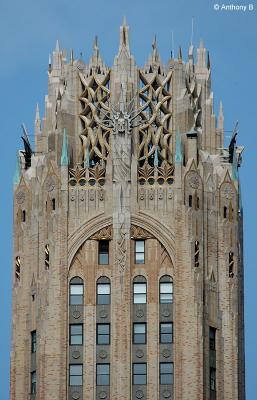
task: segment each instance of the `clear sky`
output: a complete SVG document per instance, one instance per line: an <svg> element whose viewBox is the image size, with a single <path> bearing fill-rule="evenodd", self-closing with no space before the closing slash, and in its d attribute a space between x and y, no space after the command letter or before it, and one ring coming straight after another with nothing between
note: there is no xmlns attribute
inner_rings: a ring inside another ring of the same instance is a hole
<svg viewBox="0 0 257 400"><path fill-rule="evenodd" d="M211 54L213 86L216 112L221 98L223 103L225 116L225 129L231 131L238 119L240 124L239 144L245 146L240 174L241 178L244 210L245 250L245 312L246 334L246 370L247 400L256 400L257 386L256 372L257 358L257 321L256 316L257 284L257 244L256 240L257 150L257 100L257 4L253 0L242 2L211 0L90 0L22 0L1 0L0 5L0 84L1 162L0 174L1 182L0 209L1 248L0 309L0 400L9 400L9 369L11 306L12 234L12 178L15 166L16 151L21 147L21 132L20 123L25 122L31 134L33 130L36 102L39 103L42 116L44 105L44 97L47 92L47 76L48 56L58 38L62 47L73 48L76 57L82 52L86 62L91 54L94 35L98 35L101 54L108 65L112 65L113 59L118 50L119 28L124 14L126 15L130 30L130 46L138 64L142 65L150 53L153 36L157 34L158 46L163 61L167 61L170 54L173 31L175 54L181 44L184 58L186 57L191 34L191 20L194 16L194 46L198 45L201 37ZM222 4L246 6L246 11L221 10ZM253 11L249 10L248 4L253 3ZM214 4L220 6L219 10L214 10Z"/></svg>

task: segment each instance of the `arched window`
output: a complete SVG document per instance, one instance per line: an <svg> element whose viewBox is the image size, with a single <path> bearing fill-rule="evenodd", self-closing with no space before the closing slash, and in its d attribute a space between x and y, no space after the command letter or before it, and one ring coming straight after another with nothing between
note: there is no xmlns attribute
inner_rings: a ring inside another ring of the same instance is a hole
<svg viewBox="0 0 257 400"><path fill-rule="evenodd" d="M79 277L75 277L70 280L70 305L83 305L84 301L84 287L83 280Z"/></svg>
<svg viewBox="0 0 257 400"><path fill-rule="evenodd" d="M172 279L170 276L166 275L160 278L159 291L159 296L160 304L169 304L173 303L173 284Z"/></svg>
<svg viewBox="0 0 257 400"><path fill-rule="evenodd" d="M55 210L56 208L56 203L55 198L52 198L52 210Z"/></svg>
<svg viewBox="0 0 257 400"><path fill-rule="evenodd" d="M189 195L188 202L189 207L192 207L192 195Z"/></svg>
<svg viewBox="0 0 257 400"><path fill-rule="evenodd" d="M138 276L134 278L133 283L133 303L136 304L146 304L147 302L147 287L146 278L142 276Z"/></svg>
<svg viewBox="0 0 257 400"><path fill-rule="evenodd" d="M227 208L228 207L224 206L223 211L223 218L227 218Z"/></svg>
<svg viewBox="0 0 257 400"><path fill-rule="evenodd" d="M22 222L26 222L26 212L24 209L22 212Z"/></svg>
<svg viewBox="0 0 257 400"><path fill-rule="evenodd" d="M97 304L100 305L109 305L111 302L111 287L109 278L105 277L100 277L97 281Z"/></svg>

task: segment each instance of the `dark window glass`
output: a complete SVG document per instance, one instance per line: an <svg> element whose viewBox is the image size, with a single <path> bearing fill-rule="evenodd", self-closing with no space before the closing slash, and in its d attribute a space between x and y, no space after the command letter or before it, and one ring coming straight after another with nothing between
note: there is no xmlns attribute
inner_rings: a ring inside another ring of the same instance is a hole
<svg viewBox="0 0 257 400"><path fill-rule="evenodd" d="M216 348L216 329L212 327L210 327L209 332L209 346L211 350L215 350Z"/></svg>
<svg viewBox="0 0 257 400"><path fill-rule="evenodd" d="M146 304L146 283L135 283L133 284L134 298L134 304Z"/></svg>
<svg viewBox="0 0 257 400"><path fill-rule="evenodd" d="M133 384L136 385L145 385L147 382L147 364L145 363L134 363L133 366Z"/></svg>
<svg viewBox="0 0 257 400"><path fill-rule="evenodd" d="M97 364L96 367L97 376L96 377L96 383L98 386L109 385L110 383L110 364Z"/></svg>
<svg viewBox="0 0 257 400"><path fill-rule="evenodd" d="M214 368L210 368L210 390L212 391L216 391L216 369Z"/></svg>
<svg viewBox="0 0 257 400"><path fill-rule="evenodd" d="M173 384L173 363L160 363L160 384L166 385L169 384Z"/></svg>
<svg viewBox="0 0 257 400"><path fill-rule="evenodd" d="M83 324L71 324L70 327L70 345L82 345L83 343Z"/></svg>
<svg viewBox="0 0 257 400"><path fill-rule="evenodd" d="M194 263L196 268L200 267L199 266L199 241L195 241L195 250Z"/></svg>
<svg viewBox="0 0 257 400"><path fill-rule="evenodd" d="M97 339L96 343L99 345L109 345L110 343L110 324L97 324Z"/></svg>
<svg viewBox="0 0 257 400"><path fill-rule="evenodd" d="M31 334L31 352L34 353L36 352L36 331L32 331Z"/></svg>
<svg viewBox="0 0 257 400"><path fill-rule="evenodd" d="M47 245L49 244L45 245L45 268L48 269L49 269L50 259L50 254L49 245Z"/></svg>
<svg viewBox="0 0 257 400"><path fill-rule="evenodd" d="M136 240L135 243L135 263L138 264L144 264L145 260L145 241L143 240Z"/></svg>
<svg viewBox="0 0 257 400"><path fill-rule="evenodd" d="M189 207L192 207L192 195L189 195Z"/></svg>
<svg viewBox="0 0 257 400"><path fill-rule="evenodd" d="M167 323L161 323L160 326L160 343L172 343L173 341L173 323L171 322Z"/></svg>
<svg viewBox="0 0 257 400"><path fill-rule="evenodd" d="M106 304L106 305L110 304L110 284L108 283L98 283L97 286L97 304L101 305Z"/></svg>
<svg viewBox="0 0 257 400"><path fill-rule="evenodd" d="M99 264L109 264L109 241L105 240L100 240L99 243L99 261L98 259Z"/></svg>
<svg viewBox="0 0 257 400"><path fill-rule="evenodd" d="M26 212L24 209L22 212L22 221L25 222L26 222Z"/></svg>
<svg viewBox="0 0 257 400"><path fill-rule="evenodd" d="M72 386L82 386L83 378L83 368L82 364L74 364L69 366L69 385Z"/></svg>
<svg viewBox="0 0 257 400"><path fill-rule="evenodd" d="M136 344L146 344L146 323L134 323L133 326L133 343Z"/></svg>
<svg viewBox="0 0 257 400"><path fill-rule="evenodd" d="M160 303L163 304L168 304L173 302L173 283L171 282L161 282L160 285Z"/></svg>
<svg viewBox="0 0 257 400"><path fill-rule="evenodd" d="M31 372L31 394L35 394L36 392L37 379L36 375L36 371L32 371L34 372Z"/></svg>
<svg viewBox="0 0 257 400"><path fill-rule="evenodd" d="M82 305L83 303L83 284L81 283L70 283L70 305Z"/></svg>
<svg viewBox="0 0 257 400"><path fill-rule="evenodd" d="M223 211L223 217L226 218L227 218L227 208L228 207L224 206Z"/></svg>
<svg viewBox="0 0 257 400"><path fill-rule="evenodd" d="M56 206L55 198L53 198L52 201L52 210L55 210Z"/></svg>
<svg viewBox="0 0 257 400"><path fill-rule="evenodd" d="M233 278L234 276L234 254L233 252L229 252L229 277Z"/></svg>

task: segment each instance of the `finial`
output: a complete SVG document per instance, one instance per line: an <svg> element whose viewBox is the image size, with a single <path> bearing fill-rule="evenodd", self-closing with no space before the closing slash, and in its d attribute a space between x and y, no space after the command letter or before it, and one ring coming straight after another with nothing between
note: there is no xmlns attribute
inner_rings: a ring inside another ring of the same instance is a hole
<svg viewBox="0 0 257 400"><path fill-rule="evenodd" d="M182 63L182 50L180 45L178 55L178 61L181 65Z"/></svg>
<svg viewBox="0 0 257 400"><path fill-rule="evenodd" d="M62 147L61 162L61 166L68 166L69 162L68 157L68 144L67 133L66 128L64 128L63 141Z"/></svg>
<svg viewBox="0 0 257 400"><path fill-rule="evenodd" d="M128 29L129 29L127 25L126 18L125 16L123 19L123 23L121 27L120 28L120 37L119 54L122 50L122 49L126 48L127 52L130 53L129 44L128 33Z"/></svg>
<svg viewBox="0 0 257 400"><path fill-rule="evenodd" d="M224 116L223 111L223 106L222 101L220 101L219 110L219 117L223 117Z"/></svg>
<svg viewBox="0 0 257 400"><path fill-rule="evenodd" d="M39 121L38 120L40 121L40 114L39 109L39 105L37 102L36 107L35 121Z"/></svg>
<svg viewBox="0 0 257 400"><path fill-rule="evenodd" d="M99 53L98 40L98 36L96 35L95 37L93 46L94 54L97 58L99 57Z"/></svg>
<svg viewBox="0 0 257 400"><path fill-rule="evenodd" d="M155 33L154 39L152 43L152 47L154 51L155 50L157 49L157 38Z"/></svg>
<svg viewBox="0 0 257 400"><path fill-rule="evenodd" d="M200 39L200 41L199 48L204 49L204 43L202 39Z"/></svg>
<svg viewBox="0 0 257 400"><path fill-rule="evenodd" d="M209 71L211 67L210 58L210 54L208 50L207 55L207 67Z"/></svg>
<svg viewBox="0 0 257 400"><path fill-rule="evenodd" d="M182 161L182 157L181 140L181 134L179 130L177 130L176 133L176 142L175 149L176 147L175 158L175 163L181 163Z"/></svg>
<svg viewBox="0 0 257 400"><path fill-rule="evenodd" d="M51 72L52 68L52 61L51 56L49 53L48 67L48 71Z"/></svg>
<svg viewBox="0 0 257 400"><path fill-rule="evenodd" d="M70 52L70 65L73 65L74 59L73 49L71 47Z"/></svg>
<svg viewBox="0 0 257 400"><path fill-rule="evenodd" d="M40 118L39 107L38 102L36 106L35 121L35 135L40 134L41 132L41 122Z"/></svg>
<svg viewBox="0 0 257 400"><path fill-rule="evenodd" d="M16 161L15 174L14 172L13 183L14 185L18 185L20 181L21 175L20 159L19 152L17 152Z"/></svg>

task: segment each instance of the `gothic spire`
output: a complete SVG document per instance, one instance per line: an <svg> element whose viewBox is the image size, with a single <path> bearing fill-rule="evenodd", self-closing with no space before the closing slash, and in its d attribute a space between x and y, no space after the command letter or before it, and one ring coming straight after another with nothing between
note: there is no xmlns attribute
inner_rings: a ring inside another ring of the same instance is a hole
<svg viewBox="0 0 257 400"><path fill-rule="evenodd" d="M119 51L119 55L124 50L126 50L128 54L130 54L129 41L129 36L128 34L129 28L126 21L126 17L124 15L123 22L123 23L121 27L120 28L120 38Z"/></svg>
<svg viewBox="0 0 257 400"><path fill-rule="evenodd" d="M181 63L182 63L182 50L180 45L178 53L178 62Z"/></svg>
<svg viewBox="0 0 257 400"><path fill-rule="evenodd" d="M41 122L40 118L39 107L38 102L36 106L35 121L35 135L37 135L41 134Z"/></svg>
<svg viewBox="0 0 257 400"><path fill-rule="evenodd" d="M200 44L197 50L197 66L205 68L206 66L206 49L205 49L203 41L201 39Z"/></svg>

